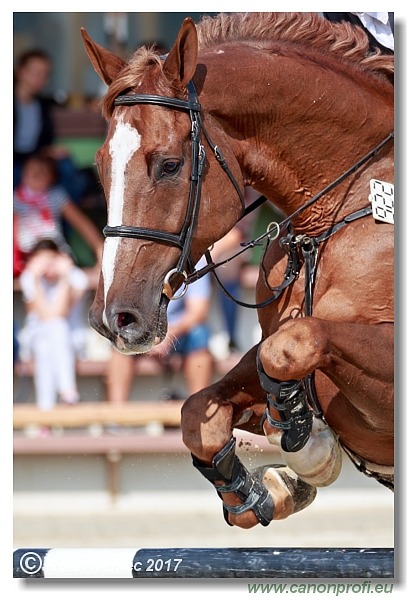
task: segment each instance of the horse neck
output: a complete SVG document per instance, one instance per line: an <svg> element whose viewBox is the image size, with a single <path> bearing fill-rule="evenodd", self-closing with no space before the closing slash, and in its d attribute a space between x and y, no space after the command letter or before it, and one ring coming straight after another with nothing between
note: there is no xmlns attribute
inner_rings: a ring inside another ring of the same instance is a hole
<svg viewBox="0 0 407 600"><path fill-rule="evenodd" d="M379 83L366 75L345 70L343 66L335 70L322 67L311 60L299 60L298 56L280 56L263 53L257 49L246 46L242 48L229 46L222 54L209 54L206 59L206 76L202 92L202 105L218 122L225 132L239 163L246 183L265 195L286 214L291 214L327 185L333 181L389 134L393 126L392 86L383 82L383 91ZM303 213L296 221L299 227L312 221L317 229L325 226L324 222L366 205L367 197L360 199L358 194L350 194L344 202L344 190L348 188L348 182L333 191L319 206Z"/></svg>

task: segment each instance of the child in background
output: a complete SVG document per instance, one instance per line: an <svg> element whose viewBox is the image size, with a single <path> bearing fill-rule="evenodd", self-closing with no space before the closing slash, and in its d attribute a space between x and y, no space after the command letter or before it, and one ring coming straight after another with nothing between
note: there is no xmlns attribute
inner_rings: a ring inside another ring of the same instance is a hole
<svg viewBox="0 0 407 600"><path fill-rule="evenodd" d="M52 72L52 58L45 51L39 48L32 48L24 52L17 58L14 72L13 103L13 189L21 182L22 167L30 156L40 153L45 156L51 157L56 161L58 182L67 190L69 195L76 204L80 203L85 190L85 184L82 174L76 165L68 149L60 145L57 140L54 121L53 109L56 103L55 99L48 94L46 89Z"/></svg>
<svg viewBox="0 0 407 600"><path fill-rule="evenodd" d="M64 239L62 222L64 218L83 238L89 245L95 254L96 262L100 264L102 252L103 240L102 235L93 223L70 199L65 189L56 183L57 171L56 163L52 158L40 155L34 155L25 162L22 172L22 183L14 190L13 203L14 229L14 276L18 276L23 268L27 256L38 241L44 238L53 238L59 245L68 243Z"/></svg>
<svg viewBox="0 0 407 600"><path fill-rule="evenodd" d="M79 398L76 380L76 357L80 356L84 344L85 322L83 316L83 299L89 282L84 272L75 266L70 256L63 251L53 239L44 239L37 243L29 255L26 267L20 277L20 282L27 313L25 322L20 334L20 350L22 357L33 359L36 403L41 410L51 410L55 405L59 396L61 401L67 404L76 404Z"/></svg>

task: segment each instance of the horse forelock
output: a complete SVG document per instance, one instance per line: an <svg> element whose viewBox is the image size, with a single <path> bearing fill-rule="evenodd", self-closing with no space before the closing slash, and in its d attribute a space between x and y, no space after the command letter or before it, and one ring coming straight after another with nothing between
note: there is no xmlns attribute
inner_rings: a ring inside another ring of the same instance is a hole
<svg viewBox="0 0 407 600"><path fill-rule="evenodd" d="M149 79L154 83L154 90L157 94L168 95L174 91L165 77L160 75L162 72L162 61L159 53L152 49L143 46L136 51L129 60L109 87L107 92L102 102L102 112L105 118L110 118L114 108L114 101L118 96L138 87L142 81ZM149 93L153 93L153 89L149 89Z"/></svg>

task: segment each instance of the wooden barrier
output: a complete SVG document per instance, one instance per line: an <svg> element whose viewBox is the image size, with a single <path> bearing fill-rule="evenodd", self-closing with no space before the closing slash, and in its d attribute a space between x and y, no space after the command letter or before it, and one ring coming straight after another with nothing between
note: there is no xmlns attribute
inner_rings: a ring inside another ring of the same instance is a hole
<svg viewBox="0 0 407 600"><path fill-rule="evenodd" d="M123 406L117 407L105 402L95 402L91 403L81 402L74 406L66 406L58 405L49 411L42 411L32 404L16 404L13 408L13 426L16 430L30 427L41 426L59 428L81 428L85 427L117 425L128 426L145 426L151 423L158 423L164 426L176 427L180 425L182 400L172 400L170 401L142 401L130 402Z"/></svg>
<svg viewBox="0 0 407 600"><path fill-rule="evenodd" d="M166 366L164 362L151 357L139 356L134 361L134 374L137 376L149 376L154 377L162 375L166 372ZM104 377L107 372L108 360L78 360L76 366L76 373L78 377ZM215 359L213 364L215 373L220 376L224 375L232 369L242 357L242 353L235 353L224 359ZM31 378L33 375L33 365L31 361L24 362L18 361L14 368L14 372L17 377L27 377ZM175 373L181 371L182 363L179 356L175 356L171 363L170 369Z"/></svg>
<svg viewBox="0 0 407 600"><path fill-rule="evenodd" d="M162 431L155 428L155 431L145 431L130 435L117 434L97 431L55 435L51 434L45 437L31 437L18 432L13 435L13 457L28 457L41 456L54 458L59 457L102 457L104 465L106 488L112 501L117 498L120 490L120 471L123 458L127 455L147 455L190 454L183 442L179 427Z"/></svg>
<svg viewBox="0 0 407 600"><path fill-rule="evenodd" d="M371 578L394 578L394 551L390 548L192 548L141 549L67 548L42 549L34 548L23 548L13 551L13 578L20 578L194 578L278 578L291 579L306 578L329 579L344 578L348 579L363 578L364 583L329 584L337 586L336 595L353 591L375 592L375 586ZM320 583L314 592L320 593L325 584Z"/></svg>

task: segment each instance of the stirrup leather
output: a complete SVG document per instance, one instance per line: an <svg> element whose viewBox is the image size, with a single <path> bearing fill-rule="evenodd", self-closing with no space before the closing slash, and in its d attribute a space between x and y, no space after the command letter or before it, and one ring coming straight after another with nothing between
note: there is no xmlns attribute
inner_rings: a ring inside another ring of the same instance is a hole
<svg viewBox="0 0 407 600"><path fill-rule="evenodd" d="M223 503L224 517L229 526L228 513L235 514L240 514L252 509L262 526L266 526L272 521L274 510L274 504L271 496L267 489L261 480L251 474L246 468L235 453L236 439L232 438L215 456L212 461L212 467L205 466L196 456L192 455L193 464L205 478L213 484L219 496L223 493L232 492L236 493L243 504L234 507ZM225 481L222 486L214 483L220 480Z"/></svg>
<svg viewBox="0 0 407 600"><path fill-rule="evenodd" d="M302 449L309 439L311 432L313 420L313 413L308 404L307 388L305 380L301 380L281 381L268 376L264 370L258 354L257 359L257 367L260 383L262 387L267 393L267 407L265 413L265 417L270 425L283 430L281 441L281 447L284 452L296 452ZM281 417L278 421L272 418L270 414L270 408L276 409Z"/></svg>

